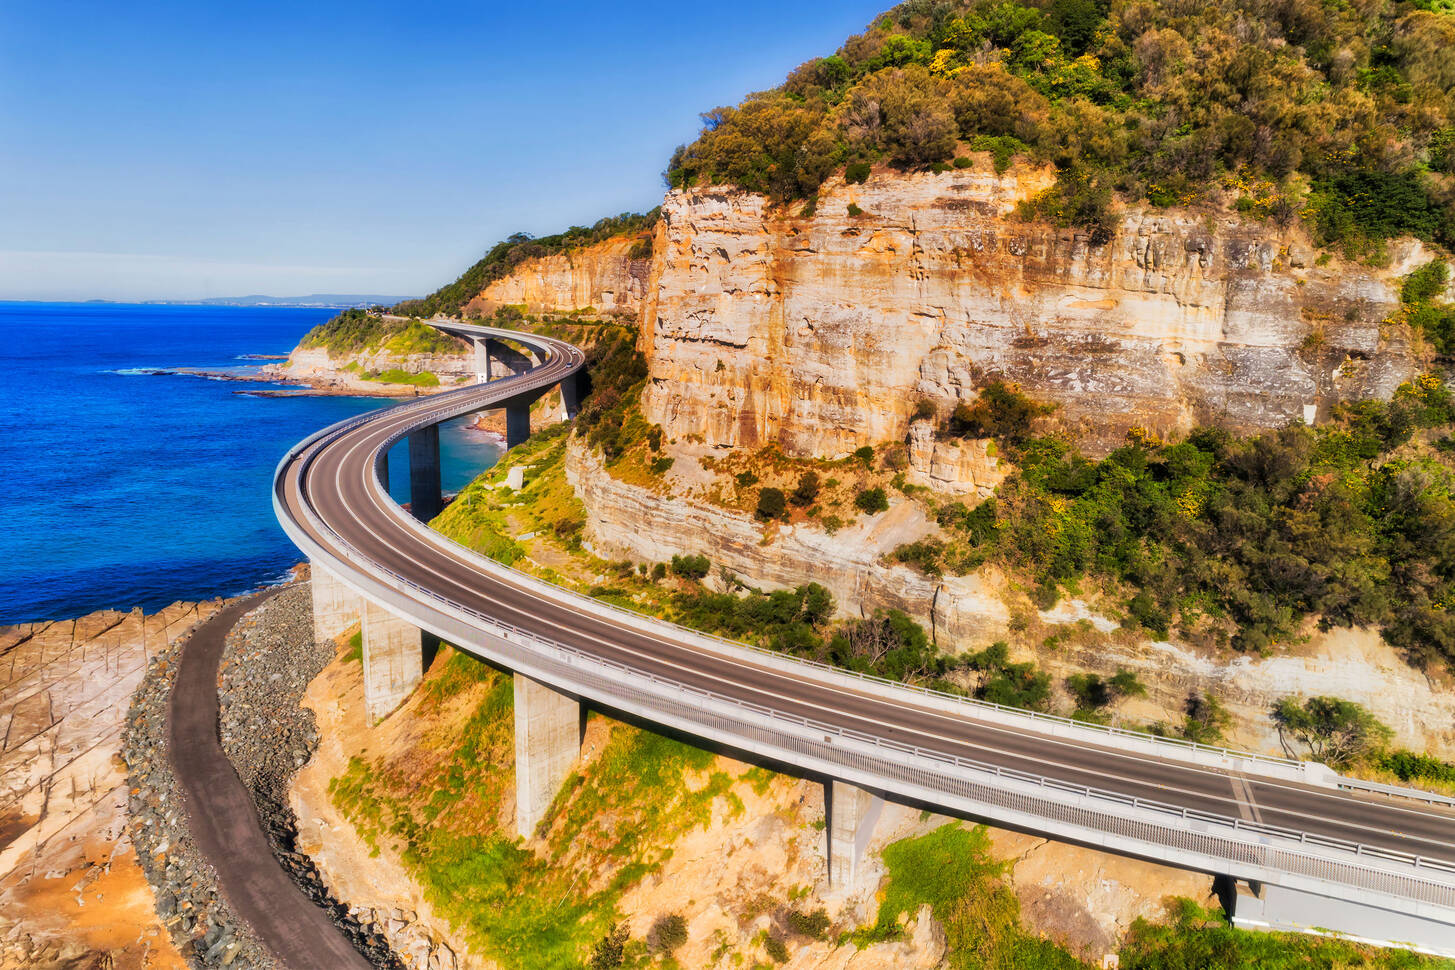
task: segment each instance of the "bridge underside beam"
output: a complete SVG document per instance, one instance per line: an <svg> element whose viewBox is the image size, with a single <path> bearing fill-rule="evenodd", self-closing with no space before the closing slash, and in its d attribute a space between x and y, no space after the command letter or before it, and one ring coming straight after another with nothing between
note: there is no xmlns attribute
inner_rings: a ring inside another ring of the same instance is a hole
<svg viewBox="0 0 1455 970"><path fill-rule="evenodd" d="M584 709L576 699L517 673L514 677L514 720L515 742L516 816L518 834L526 839L532 836L579 755L584 731Z"/></svg>
<svg viewBox="0 0 1455 970"><path fill-rule="evenodd" d="M1218 881L1219 896L1233 924L1243 929L1298 932L1343 936L1378 945L1407 947L1448 956L1455 955L1455 923L1417 914L1412 911L1398 911L1266 883L1254 884L1221 877Z"/></svg>
<svg viewBox="0 0 1455 970"><path fill-rule="evenodd" d="M398 618L384 608L364 599L362 613L362 646L366 715L371 724L383 719L402 703L418 684L438 646L438 640L407 621Z"/></svg>
<svg viewBox="0 0 1455 970"><path fill-rule="evenodd" d="M419 520L427 523L440 514L443 506L438 425L430 425L408 433L408 444L410 475L410 498L412 515Z"/></svg>
<svg viewBox="0 0 1455 970"><path fill-rule="evenodd" d="M312 600L315 642L333 640L359 621L362 604L362 598L319 563L313 562L310 566L310 583Z"/></svg>
<svg viewBox="0 0 1455 970"><path fill-rule="evenodd" d="M825 783L825 801L829 890L837 890L851 887L855 884L860 866L884 806L883 800L875 794L847 783L835 780Z"/></svg>

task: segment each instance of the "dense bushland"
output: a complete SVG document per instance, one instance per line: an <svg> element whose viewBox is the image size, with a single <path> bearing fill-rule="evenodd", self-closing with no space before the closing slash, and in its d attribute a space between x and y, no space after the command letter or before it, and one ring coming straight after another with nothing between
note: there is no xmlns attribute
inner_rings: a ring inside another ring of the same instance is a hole
<svg viewBox="0 0 1455 970"><path fill-rule="evenodd" d="M1367 401L1337 408L1333 421L1316 429L1297 425L1243 440L1211 427L1196 431L1180 442L1166 444L1141 433L1100 462L1087 459L1059 437L1030 437L1010 450L1020 470L1001 485L995 498L972 510L952 502L936 512L948 538L901 549L898 558L930 571L965 572L991 558L1031 578L1044 605L1088 577L1124 591L1128 620L1161 637L1175 627L1182 635L1257 650L1294 636L1309 617L1326 626L1375 625L1416 663L1455 659L1455 623L1446 607L1455 599L1455 505L1446 436L1423 446L1455 421L1455 402L1441 380L1428 375L1400 388L1391 402Z"/></svg>
<svg viewBox="0 0 1455 970"><path fill-rule="evenodd" d="M705 114L701 136L672 155L666 178L674 187L726 182L781 199L810 198L830 174L843 169L850 181L862 181L877 160L908 168L946 168L965 147L992 152L999 170L1017 153L1057 166L1058 185L1037 203L1043 214L1109 239L1113 192L1157 205L1191 204L1220 188L1235 192L1244 211L1285 223L1304 213L1320 243L1368 254L1385 238L1409 233L1428 240L1455 241L1455 72L1448 52L1455 41L1455 18L1434 3L1380 1L1356 5L1305 0L1214 0L1198 4L1117 0L911 0L894 8L832 55L807 62L777 88Z"/></svg>
<svg viewBox="0 0 1455 970"><path fill-rule="evenodd" d="M592 245L613 237L644 233L656 224L660 210L656 209L644 214L628 213L601 219L590 227L573 226L561 233L537 238L527 233L516 233L499 242L455 281L420 300L405 301L396 306L395 312L412 316L427 317L439 314L457 316L465 305L491 283L508 275L523 262ZM650 239L638 242L631 254L634 259L650 255Z"/></svg>

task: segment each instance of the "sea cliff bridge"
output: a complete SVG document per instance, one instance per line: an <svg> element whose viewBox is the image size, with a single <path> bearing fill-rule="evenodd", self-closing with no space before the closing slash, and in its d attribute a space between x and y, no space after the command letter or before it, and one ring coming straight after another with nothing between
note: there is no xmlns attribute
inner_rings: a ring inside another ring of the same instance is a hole
<svg viewBox="0 0 1455 970"><path fill-rule="evenodd" d="M417 684L440 639L514 673L518 831L527 836L540 821L579 752L585 705L824 782L829 887L849 885L885 799L1214 875L1233 921L1241 926L1324 932L1455 956L1455 800L1343 778L1322 766L1164 739L1009 709L848 673L733 643L592 600L488 560L425 527L441 507L438 424L473 411L505 408L510 447L529 436L529 405L559 384L568 414L575 414L584 378L582 351L556 339L449 321L434 325L474 342L479 383L331 425L292 448L277 468L272 501L282 526L311 562L316 636L328 639L361 622L366 702L371 718L387 716ZM408 438L411 515L386 490L388 448ZM491 346L504 340L528 349L530 365L491 381Z"/></svg>

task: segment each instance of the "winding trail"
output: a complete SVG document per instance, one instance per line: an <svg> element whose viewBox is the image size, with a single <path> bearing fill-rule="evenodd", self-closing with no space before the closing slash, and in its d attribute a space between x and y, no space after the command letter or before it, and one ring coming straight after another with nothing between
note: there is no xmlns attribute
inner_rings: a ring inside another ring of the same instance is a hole
<svg viewBox="0 0 1455 970"><path fill-rule="evenodd" d="M183 791L189 829L200 851L217 872L220 889L235 912L244 919L280 963L291 970L372 970L372 966L352 945L324 911L313 903L278 863L259 822L254 802L222 749L219 733L218 672L226 638L240 619L280 591L276 588L252 596L218 612L195 630L183 648L168 708L168 750L173 769Z"/></svg>

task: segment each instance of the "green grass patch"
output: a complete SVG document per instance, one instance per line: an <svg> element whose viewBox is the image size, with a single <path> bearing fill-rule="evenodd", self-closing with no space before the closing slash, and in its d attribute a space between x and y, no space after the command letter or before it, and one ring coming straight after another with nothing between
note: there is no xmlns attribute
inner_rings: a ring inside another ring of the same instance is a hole
<svg viewBox="0 0 1455 970"><path fill-rule="evenodd" d="M392 368L381 371L366 374L364 380L386 383L406 385L420 387L436 387L440 385L440 381L437 375L427 371L415 373L398 368Z"/></svg>
<svg viewBox="0 0 1455 970"><path fill-rule="evenodd" d="M912 918L921 906L928 903L945 932L948 946L947 965L958 970L979 970L983 968L1070 970L1087 966L1055 944L1026 932L1019 923L1019 901L1003 879L1008 866L991 858L986 829L950 823L921 836L888 845L882 853L888 876L875 923L848 936L860 946L899 938L902 934L901 918Z"/></svg>

